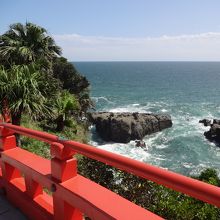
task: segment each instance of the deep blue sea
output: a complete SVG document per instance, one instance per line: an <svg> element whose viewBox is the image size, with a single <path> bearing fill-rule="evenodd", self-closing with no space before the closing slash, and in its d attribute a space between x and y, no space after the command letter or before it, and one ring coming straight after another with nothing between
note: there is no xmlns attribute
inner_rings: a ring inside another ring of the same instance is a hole
<svg viewBox="0 0 220 220"><path fill-rule="evenodd" d="M73 62L78 71L87 77L91 84L91 94L98 111L127 112L141 112L166 113L171 115L173 122L173 127L157 133L145 137L146 149L135 147L134 140L127 144L123 144L103 142L95 132L95 128L91 128L91 139L90 144L103 149L114 152L148 163L187 175L193 175L197 174L206 167L212 167L220 170L220 148L206 140L202 133L209 129L198 123L200 119L207 118L211 119L216 118L220 118L220 62Z"/></svg>

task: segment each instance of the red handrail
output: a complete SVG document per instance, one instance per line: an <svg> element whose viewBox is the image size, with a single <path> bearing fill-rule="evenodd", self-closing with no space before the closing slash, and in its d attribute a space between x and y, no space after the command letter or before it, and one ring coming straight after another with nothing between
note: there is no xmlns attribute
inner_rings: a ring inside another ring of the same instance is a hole
<svg viewBox="0 0 220 220"><path fill-rule="evenodd" d="M83 155L93 159L98 160L105 163L133 174L153 181L157 183L186 194L193 197L216 206L220 207L220 188L185 176L153 166L146 163L141 162L113 153L100 149L84 144L73 141L65 140L54 135L43 132L31 130L26 128L4 123L0 124L0 125L8 129L17 133L37 139L48 143L57 142L62 144L66 147L70 148L76 152Z"/></svg>
<svg viewBox="0 0 220 220"><path fill-rule="evenodd" d="M99 220L111 220L115 219L122 220L131 220L135 219L142 220L162 220L161 217L140 207L109 190L82 176L77 173L77 162L76 158L72 157L75 153L74 149L61 143L63 139L61 140L56 136L7 124L0 124L0 167L0 187L5 189L7 198L15 205L19 207L30 219L39 220L83 220L83 213L92 219ZM16 146L15 132L50 143L50 151L52 159L48 160L27 151ZM44 187L53 193L48 196L43 190Z"/></svg>

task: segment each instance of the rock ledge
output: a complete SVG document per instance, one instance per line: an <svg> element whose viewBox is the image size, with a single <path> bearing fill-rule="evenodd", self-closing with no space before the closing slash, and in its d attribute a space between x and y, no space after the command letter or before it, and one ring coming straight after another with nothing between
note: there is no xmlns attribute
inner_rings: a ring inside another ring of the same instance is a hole
<svg viewBox="0 0 220 220"><path fill-rule="evenodd" d="M93 112L89 114L89 118L90 122L96 126L96 130L104 141L112 141L122 143L127 143L132 140L140 140L146 135L151 134L172 126L171 116L163 114L159 114L137 113L126 113L128 112L123 113L101 112Z"/></svg>

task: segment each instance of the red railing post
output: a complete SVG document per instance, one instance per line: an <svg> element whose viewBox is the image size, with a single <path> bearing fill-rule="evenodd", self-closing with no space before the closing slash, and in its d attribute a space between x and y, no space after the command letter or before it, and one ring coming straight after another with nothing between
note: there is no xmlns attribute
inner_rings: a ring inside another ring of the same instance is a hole
<svg viewBox="0 0 220 220"><path fill-rule="evenodd" d="M11 149L17 147L16 144L16 139L13 131L9 130L10 129L5 128L2 126L0 126L0 150L3 151Z"/></svg>
<svg viewBox="0 0 220 220"><path fill-rule="evenodd" d="M35 181L34 181L30 175L25 174L25 180L26 192L30 198L31 197L33 199L39 195L43 194L43 190L41 185Z"/></svg>
<svg viewBox="0 0 220 220"><path fill-rule="evenodd" d="M62 144L55 142L51 144L51 157L52 155L51 164L51 174L53 178L54 178L56 182L61 183L73 178L77 175L77 162L76 158L72 158L75 153L75 152L69 148L67 148ZM56 191L55 186L52 186L53 196L54 218L56 220L82 220L82 213L77 209L73 207L67 203L62 199L62 195L61 195Z"/></svg>
<svg viewBox="0 0 220 220"><path fill-rule="evenodd" d="M17 147L16 144L16 138L13 132L7 129L2 126L0 128L0 148L1 152L12 149ZM20 171L15 168L7 163L1 162L1 166L2 170L3 178L9 181L13 180L13 179L21 176Z"/></svg>

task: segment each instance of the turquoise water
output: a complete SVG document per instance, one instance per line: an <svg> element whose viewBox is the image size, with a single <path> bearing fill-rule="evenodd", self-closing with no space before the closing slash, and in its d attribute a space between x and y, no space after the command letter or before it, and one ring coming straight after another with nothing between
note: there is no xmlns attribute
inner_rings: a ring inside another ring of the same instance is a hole
<svg viewBox="0 0 220 220"><path fill-rule="evenodd" d="M91 144L97 147L121 154L135 159L188 175L193 175L198 173L206 167L220 168L220 149L205 139L202 133L208 129L197 122L204 118L220 118L220 62L76 62L74 64L78 70L88 78L91 83L91 91L92 97L96 105L97 110L101 111L124 112L143 112L166 113L171 115L173 122L173 127L152 135L144 137L147 145L144 149L135 147L134 140L127 144L123 144L104 142L100 139L93 128L91 128Z"/></svg>

